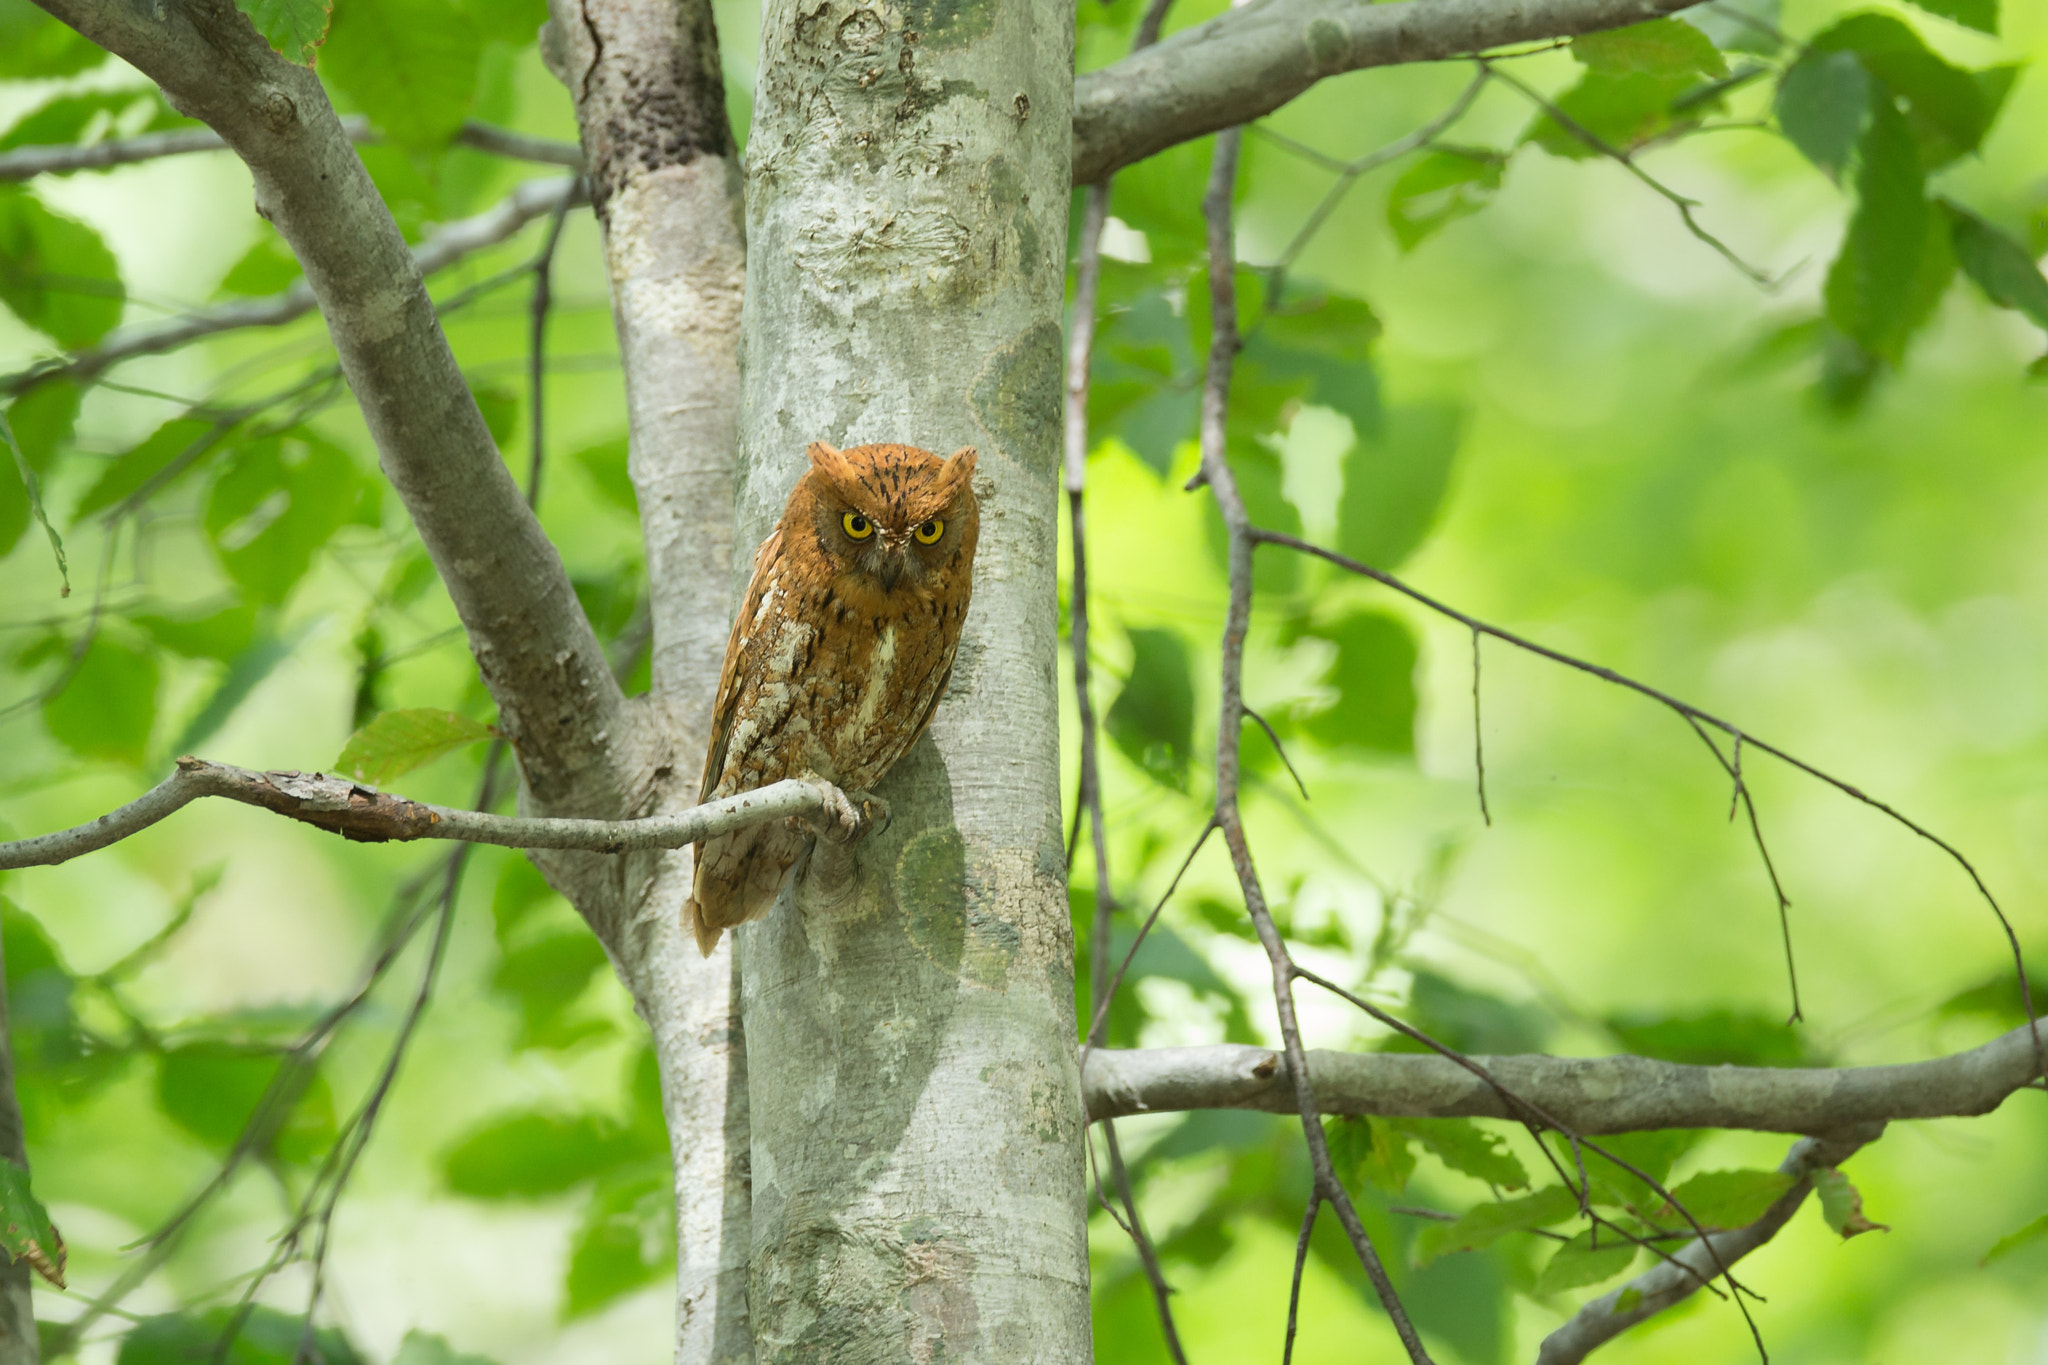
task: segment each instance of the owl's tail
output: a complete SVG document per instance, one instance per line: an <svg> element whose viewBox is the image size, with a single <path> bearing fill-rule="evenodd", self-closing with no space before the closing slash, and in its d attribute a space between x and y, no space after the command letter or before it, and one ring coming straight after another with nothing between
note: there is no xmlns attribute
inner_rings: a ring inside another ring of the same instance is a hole
<svg viewBox="0 0 2048 1365"><path fill-rule="evenodd" d="M723 834L697 844L692 898L686 904L683 915L704 956L710 956L724 930L765 916L773 906L791 870L803 851L806 836L780 821L768 821Z"/></svg>

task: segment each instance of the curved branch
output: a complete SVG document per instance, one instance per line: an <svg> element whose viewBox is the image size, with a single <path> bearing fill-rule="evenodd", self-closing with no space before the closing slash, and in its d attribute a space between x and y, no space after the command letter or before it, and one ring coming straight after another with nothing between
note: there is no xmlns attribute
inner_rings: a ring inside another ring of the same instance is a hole
<svg viewBox="0 0 2048 1365"><path fill-rule="evenodd" d="M633 820L511 817L416 802L329 774L288 771L259 772L187 756L177 760L175 773L135 801L87 824L0 845L0 870L60 863L123 840L202 797L214 796L256 806L364 842L442 839L523 849L571 849L610 854L647 849L673 849L738 828L778 818L801 817L829 834L849 817L849 803L825 783L790 779L672 814Z"/></svg>
<svg viewBox="0 0 2048 1365"><path fill-rule="evenodd" d="M1579 1059L1537 1055L1471 1058L1511 1093L1586 1136L1689 1126L1804 1134L1833 1133L1864 1122L1984 1115L2034 1077L2031 1036L2024 1025L1970 1051L1918 1063L1842 1068L1780 1068L1684 1065L1631 1056ZM1284 1056L1276 1050L1241 1045L1089 1051L1083 1061L1083 1095L1091 1121L1149 1112L1225 1108L1294 1113L1297 1100ZM1498 1090L1457 1064L1437 1055L1311 1050L1305 1056L1321 1113L1518 1119Z"/></svg>
<svg viewBox="0 0 2048 1365"><path fill-rule="evenodd" d="M1532 0L1504 5L1497 0L1406 0L1378 5L1361 0L1253 0L1108 67L1076 77L1074 97L1074 183L1089 184L1167 147L1269 114L1324 78L1360 68L1438 60L1514 43L1574 35L1638 23L1688 8L1699 0Z"/></svg>
<svg viewBox="0 0 2048 1365"><path fill-rule="evenodd" d="M125 0L39 0L43 8L157 81L174 107L209 124L250 169L258 211L277 227L301 262L390 481L401 497L459 613L504 730L520 758L527 791L542 809L619 813L634 808L649 735L638 708L629 708L558 556L507 470L439 324L419 269L315 74L273 52L232 0L188 0L158 7Z"/></svg>

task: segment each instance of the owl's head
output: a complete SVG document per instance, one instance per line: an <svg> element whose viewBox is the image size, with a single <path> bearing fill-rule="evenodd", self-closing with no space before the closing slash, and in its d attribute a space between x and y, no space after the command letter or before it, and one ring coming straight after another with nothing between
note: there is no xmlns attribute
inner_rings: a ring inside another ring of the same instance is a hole
<svg viewBox="0 0 2048 1365"><path fill-rule="evenodd" d="M812 485L811 520L819 550L843 572L884 593L908 591L936 592L968 571L978 532L978 505L970 482L978 452L967 446L946 459L921 448L894 444L868 444L842 450L815 441L807 449L812 468L803 481Z"/></svg>

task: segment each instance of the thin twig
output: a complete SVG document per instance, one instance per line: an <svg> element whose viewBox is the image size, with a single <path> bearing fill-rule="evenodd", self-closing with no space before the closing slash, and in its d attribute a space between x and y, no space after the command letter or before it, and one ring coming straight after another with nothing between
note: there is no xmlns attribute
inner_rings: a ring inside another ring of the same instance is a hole
<svg viewBox="0 0 2048 1365"><path fill-rule="evenodd" d="M1297 1333L1299 1301L1311 1237L1321 1204L1320 1191L1312 1191L1306 1205L1297 1241L1291 1276L1282 1365L1291 1365L1292 1353Z"/></svg>
<svg viewBox="0 0 2048 1365"><path fill-rule="evenodd" d="M225 140L214 130L204 127L172 130L92 143L25 146L0 153L0 182L26 180L41 174L64 174L82 170L100 170L181 155L227 149ZM576 144L538 138L470 120L457 132L456 143L514 159L583 169L581 150ZM360 145L382 141L364 116L345 116L341 121L349 140Z"/></svg>
<svg viewBox="0 0 2048 1365"><path fill-rule="evenodd" d="M573 195L564 195L553 211L543 243L531 264L534 284L530 307L529 355L530 455L529 482L526 497L529 508L538 509L545 448L544 420L544 382L546 366L546 329L552 298L552 272L554 260Z"/></svg>
<svg viewBox="0 0 2048 1365"><path fill-rule="evenodd" d="M1145 1230L1135 1199L1131 1181L1120 1147L1113 1122L1103 1123L1113 1179L1126 1216L1126 1230L1133 1241L1152 1291L1165 1345L1175 1365L1187 1365L1187 1359L1177 1331L1170 1300L1173 1291L1166 1279L1154 1245Z"/></svg>
<svg viewBox="0 0 2048 1365"><path fill-rule="evenodd" d="M1487 796L1482 731L1481 700L1481 635L1475 629L1471 634L1472 668L1473 728L1477 797L1484 824L1490 828L1491 819Z"/></svg>
<svg viewBox="0 0 2048 1365"><path fill-rule="evenodd" d="M1104 1023L1110 1003L1143 942L1174 893L1193 860L1217 825L1213 819L1205 825L1180 865L1170 883L1138 930L1101 997L1096 1003L1081 1051L1081 1064L1084 1070L1090 1053L1096 1046L1095 1040Z"/></svg>
<svg viewBox="0 0 2048 1365"><path fill-rule="evenodd" d="M1741 732L1734 733L1731 755L1724 757L1718 745L1695 717L1686 716L1688 723L1728 773L1733 784L1729 818L1732 823L1738 809L1746 811L1751 832L1775 897L1791 998L1791 1011L1787 1024L1803 1021L1803 1012L1796 972L1796 963L1789 927L1790 900L1784 889L1765 841L1751 790L1742 773L1742 753L1745 737Z"/></svg>
<svg viewBox="0 0 2048 1365"><path fill-rule="evenodd" d="M1242 708L1243 714L1257 723L1266 735L1294 782L1299 793L1305 802L1311 799L1305 784L1294 766L1273 726L1258 712L1247 706Z"/></svg>

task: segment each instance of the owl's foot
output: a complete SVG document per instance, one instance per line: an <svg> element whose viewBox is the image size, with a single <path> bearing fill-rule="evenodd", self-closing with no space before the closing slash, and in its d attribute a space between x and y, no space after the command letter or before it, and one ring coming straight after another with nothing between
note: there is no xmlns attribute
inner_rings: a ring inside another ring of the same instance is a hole
<svg viewBox="0 0 2048 1365"><path fill-rule="evenodd" d="M850 844L887 827L890 817L887 803L865 791L848 792L821 780L818 785L825 798L825 811L817 816L804 817L811 828L824 842L837 845Z"/></svg>

